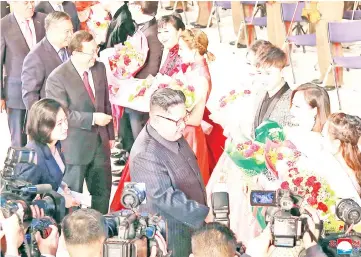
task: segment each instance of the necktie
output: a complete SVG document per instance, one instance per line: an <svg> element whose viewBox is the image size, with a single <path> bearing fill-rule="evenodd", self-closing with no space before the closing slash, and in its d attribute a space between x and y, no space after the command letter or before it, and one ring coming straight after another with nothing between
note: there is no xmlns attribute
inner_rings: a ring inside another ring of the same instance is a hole
<svg viewBox="0 0 361 257"><path fill-rule="evenodd" d="M27 34L23 36L25 36L25 39L30 49L32 49L33 45L33 36L30 26L29 21L30 23L30 20L26 20L25 23L25 34Z"/></svg>
<svg viewBox="0 0 361 257"><path fill-rule="evenodd" d="M63 48L59 50L58 54L60 58L62 61L63 62L67 61L68 58L67 53L65 48Z"/></svg>
<svg viewBox="0 0 361 257"><path fill-rule="evenodd" d="M93 91L90 85L88 76L88 72L85 71L83 75L83 81L86 89L90 98L94 105L95 105L95 99Z"/></svg>

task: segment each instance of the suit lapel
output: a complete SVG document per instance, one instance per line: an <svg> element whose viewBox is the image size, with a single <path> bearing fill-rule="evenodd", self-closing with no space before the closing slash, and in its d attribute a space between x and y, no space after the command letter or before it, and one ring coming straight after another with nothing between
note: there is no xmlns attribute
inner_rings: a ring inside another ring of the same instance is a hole
<svg viewBox="0 0 361 257"><path fill-rule="evenodd" d="M9 28L13 33L11 34L15 35L16 39L14 39L14 42L18 42L18 43L23 45L23 48L21 49L27 49L27 51L30 51L30 49L21 30L20 26L17 21L13 13L11 13L11 19L10 17L11 23L11 28ZM20 38L16 35L21 35L21 40L18 39Z"/></svg>
<svg viewBox="0 0 361 257"><path fill-rule="evenodd" d="M35 29L36 39L37 44L40 40L41 41L44 36L44 33L41 32L44 31L43 25L37 17L36 12L33 17L33 21Z"/></svg>
<svg viewBox="0 0 361 257"><path fill-rule="evenodd" d="M49 52L49 54L54 55L54 56L55 58L55 55L58 57L53 59L55 60L54 61L56 60L58 66L62 64L62 59L61 61L60 57L54 48L47 39L46 36L43 40L44 47L47 52Z"/></svg>
<svg viewBox="0 0 361 257"><path fill-rule="evenodd" d="M94 84L95 98L95 108L97 109L99 108L96 108L101 106L102 99L104 99L103 94L104 91L100 85L100 76L99 72L97 68L98 66L96 62L92 68L91 66L91 71Z"/></svg>

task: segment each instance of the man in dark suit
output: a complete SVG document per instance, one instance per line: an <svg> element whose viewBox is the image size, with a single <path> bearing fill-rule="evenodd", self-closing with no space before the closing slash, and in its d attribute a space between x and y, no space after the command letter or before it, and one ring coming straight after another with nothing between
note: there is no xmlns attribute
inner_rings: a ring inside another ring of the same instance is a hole
<svg viewBox="0 0 361 257"><path fill-rule="evenodd" d="M34 2L29 1L23 2L12 1L11 6L13 13L1 19L1 32L0 71L1 97L0 110L7 110L9 127L11 136L11 145L19 147L26 145L26 136L23 130L25 115L25 106L22 99L21 78L21 74L23 62L26 56L29 52L45 35L44 22L46 15L38 12L34 12ZM5 76L2 75L5 67Z"/></svg>
<svg viewBox="0 0 361 257"><path fill-rule="evenodd" d="M163 51L163 47L158 38L158 26L155 17L158 7L158 2L154 1L135 1L135 8L131 8L132 15L138 25L138 29L144 34L148 42L149 50L146 63L135 77L139 79L145 79L150 75L156 76L159 71ZM121 119L120 124L119 138L124 150L129 152L135 140L147 121L149 117L148 113L141 112L127 108L125 108L124 113ZM121 162L116 164L122 164Z"/></svg>
<svg viewBox="0 0 361 257"><path fill-rule="evenodd" d="M47 78L53 70L69 58L69 54L66 49L71 39L73 32L73 27L69 15L64 12L55 11L47 15L45 22L46 37L34 47L26 57L24 61L21 78L22 80L22 97L27 110L30 110L32 104L40 99L45 97L45 86Z"/></svg>
<svg viewBox="0 0 361 257"><path fill-rule="evenodd" d="M67 169L63 179L72 191L82 192L84 179L86 180L88 189L92 197L92 208L104 213L108 212L111 184L110 149L114 143L114 129L112 119L111 105L109 101L109 94L106 76L105 66L101 63L96 61L98 48L91 34L85 31L79 31L74 34L69 46L70 59L55 69L49 76L46 83L46 97L51 98L56 100L69 110L69 123L68 136L66 140L62 141Z"/></svg>
<svg viewBox="0 0 361 257"><path fill-rule="evenodd" d="M183 136L184 129L188 118L185 105L185 95L181 92L167 88L158 90L151 96L149 124L146 125L137 138L131 151L129 160L131 181L146 184L147 203L141 207L141 211L147 211L154 214L158 213L167 221L167 236L168 248L173 252L171 256L188 257L191 252L191 234L194 228L201 227L210 209L206 205L207 201L205 189L195 155Z"/></svg>
<svg viewBox="0 0 361 257"><path fill-rule="evenodd" d="M73 28L74 32L78 31L80 28L80 20L79 20L75 4L73 2L69 1L39 1L35 8L36 11L39 12L47 14L51 13L55 11L61 11L66 13L71 17L71 21L73 25Z"/></svg>

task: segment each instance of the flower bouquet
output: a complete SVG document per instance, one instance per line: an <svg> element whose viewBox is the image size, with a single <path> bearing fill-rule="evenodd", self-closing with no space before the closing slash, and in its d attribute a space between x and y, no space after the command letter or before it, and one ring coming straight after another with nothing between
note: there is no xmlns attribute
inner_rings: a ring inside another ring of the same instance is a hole
<svg viewBox="0 0 361 257"><path fill-rule="evenodd" d="M89 18L86 22L88 28L90 33L93 35L95 40L98 45L106 40L106 34L111 20L108 14L108 13L96 6L92 6L90 12ZM92 9L95 8L94 10Z"/></svg>

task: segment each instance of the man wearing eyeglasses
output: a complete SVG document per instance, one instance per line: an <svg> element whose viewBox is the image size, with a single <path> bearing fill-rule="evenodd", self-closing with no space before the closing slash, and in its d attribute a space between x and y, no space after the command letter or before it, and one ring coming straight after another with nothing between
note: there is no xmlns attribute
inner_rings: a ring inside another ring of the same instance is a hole
<svg viewBox="0 0 361 257"><path fill-rule="evenodd" d="M141 206L141 211L145 211L153 214L158 213L164 218L167 224L167 237L168 249L172 251L172 256L183 257L188 257L191 252L191 232L202 225L210 209L206 205L207 201L205 189L195 155L183 136L188 116L185 105L185 95L180 91L165 88L156 90L151 97L150 106L150 117L149 122L143 129L135 141L129 159L131 182L145 183L146 187L147 200L146 204Z"/></svg>
<svg viewBox="0 0 361 257"><path fill-rule="evenodd" d="M21 74L24 59L29 52L45 35L44 22L46 15L38 12L34 12L34 1L9 1L11 7L12 13L1 19L1 30L0 71L0 79L1 89L0 112L6 111L8 116L8 121L11 138L11 145L14 147L21 147L26 145L26 135L23 130L25 118L26 109L22 99L22 91Z"/></svg>
<svg viewBox="0 0 361 257"><path fill-rule="evenodd" d="M112 119L111 105L109 101L109 94L105 68L104 64L96 61L97 54L99 49L92 35L85 31L78 31L73 36L68 48L71 55L70 59L55 69L49 76L46 83L46 97L54 99L61 103L69 112L68 123L69 121L68 138L62 142L66 164L66 171L63 179L72 191L82 192L84 179L86 180L88 189L92 197L92 208L97 210L104 214L108 212L111 184L110 149L114 144L114 129Z"/></svg>

